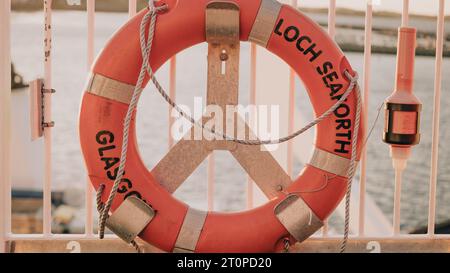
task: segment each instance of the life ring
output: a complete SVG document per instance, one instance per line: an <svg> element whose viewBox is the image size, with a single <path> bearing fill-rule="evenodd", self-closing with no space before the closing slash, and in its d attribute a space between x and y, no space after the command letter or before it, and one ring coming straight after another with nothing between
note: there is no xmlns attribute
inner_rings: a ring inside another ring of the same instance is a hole
<svg viewBox="0 0 450 273"><path fill-rule="evenodd" d="M139 154L136 139L134 119L131 126L126 173L112 207L113 212L130 196L137 196L152 206L156 213L154 218L138 236L145 241L168 253L180 248L194 252L272 252L281 250L288 239L291 243L304 240L321 228L323 221L332 213L344 196L348 180L345 175L350 162L351 138L354 132L357 98L354 92L331 116L317 125L314 155L297 179L287 188L281 191L265 205L248 211L228 214L196 211L174 198L144 165ZM92 69L92 74L82 101L80 116L80 133L81 145L90 179L96 190L104 183L108 193L117 175L122 141L123 121L127 111L131 92L136 84L142 61L139 39L139 25L147 10L143 10L116 33L101 53ZM344 54L320 26L294 8L271 0L233 0L240 8L240 40L254 42L267 49L282 59L296 71L306 87L316 114L321 114L333 106L350 84L343 71L354 73ZM205 10L210 0L197 0L194 4L187 0L164 0L169 9L158 17L150 65L155 72L171 57L185 49L205 41ZM189 232L190 238L181 238ZM181 246L183 240L190 242ZM324 187L324 178L329 181ZM363 127L357 134L362 135Z"/></svg>

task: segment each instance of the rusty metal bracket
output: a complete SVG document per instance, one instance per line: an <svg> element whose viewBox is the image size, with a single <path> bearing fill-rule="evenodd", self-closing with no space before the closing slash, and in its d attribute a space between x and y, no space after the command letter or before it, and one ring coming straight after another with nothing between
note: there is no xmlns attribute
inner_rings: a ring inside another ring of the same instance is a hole
<svg viewBox="0 0 450 273"><path fill-rule="evenodd" d="M208 132L203 132L199 141L197 137L198 128L193 127L182 140L177 143L152 171L153 176L170 192L174 192L194 171L208 156L212 152L216 150L225 150L230 152L269 199L276 197L279 193L287 188L292 182L290 178L269 152L264 150L261 146L249 146L219 139L212 135L205 136ZM219 106L224 114L229 109L238 105L239 91L240 22L240 11L239 6L232 2L215 1L208 4L206 10L206 40L208 44L208 71L207 94L207 106ZM225 114L223 118L223 128L214 128L219 134L222 130L237 138L243 130L246 138L255 139L253 133L247 124L237 115L229 116ZM206 124L212 117L204 116L202 122Z"/></svg>
<svg viewBox="0 0 450 273"><path fill-rule="evenodd" d="M45 128L50 128L55 126L55 121L45 121L44 115L45 111L45 106L44 99L45 95L50 94L50 95L56 93L56 89L45 89L43 79L36 79L30 83L30 88L29 86L30 94L30 104L31 138L33 141L37 139L42 137Z"/></svg>
<svg viewBox="0 0 450 273"><path fill-rule="evenodd" d="M142 232L155 216L155 212L150 206L140 199L134 196L131 196L123 201L123 202L109 218L107 219L106 226L120 238L125 242L130 243Z"/></svg>

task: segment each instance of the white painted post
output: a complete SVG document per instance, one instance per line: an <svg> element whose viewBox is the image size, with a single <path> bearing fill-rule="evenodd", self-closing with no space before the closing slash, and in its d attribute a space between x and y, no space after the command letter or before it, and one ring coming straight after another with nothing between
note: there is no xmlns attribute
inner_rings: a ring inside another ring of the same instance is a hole
<svg viewBox="0 0 450 273"><path fill-rule="evenodd" d="M177 64L177 57L175 56L170 59L169 78L169 94L170 98L174 101L176 101L176 92ZM175 121L175 118L171 115L173 108L173 107L169 105L169 113L168 111L169 119L169 130L168 134L169 150L174 144L174 140L171 131L173 125Z"/></svg>
<svg viewBox="0 0 450 273"><path fill-rule="evenodd" d="M372 44L372 30L373 8L372 3L368 2L366 7L365 24L365 31L364 54L364 63L363 80L364 84L363 88L364 104L364 109L366 109L364 120L364 124L368 124L369 95L370 93L371 65L371 56L372 52L371 48ZM367 161L367 147L363 147L361 159L360 180L359 203L359 230L358 232L359 236L364 236L365 232L365 217L366 195L366 183ZM364 139L366 138L367 132L367 125L364 134Z"/></svg>
<svg viewBox="0 0 450 273"><path fill-rule="evenodd" d="M136 15L137 11L137 0L129 0L129 9L128 7L129 16L130 18Z"/></svg>
<svg viewBox="0 0 450 273"><path fill-rule="evenodd" d="M295 94L296 90L296 80L297 76L295 71L291 67L290 71L289 88L289 97L288 130L288 134L290 135L294 133L295 127L295 109L296 103L295 98L296 98ZM293 174L294 157L293 153L294 145L294 140L292 140L287 143L287 173L291 178ZM298 0L291 0L291 7L298 9Z"/></svg>
<svg viewBox="0 0 450 273"><path fill-rule="evenodd" d="M10 148L11 118L10 114L11 110L11 74L10 31L10 15L11 5L10 0L0 1L0 152L0 237L0 253L6 252L6 241L8 236L11 231L11 189L10 156Z"/></svg>
<svg viewBox="0 0 450 273"><path fill-rule="evenodd" d="M329 3L328 23L328 32L331 38L335 39L336 31L336 0L330 0Z"/></svg>
<svg viewBox="0 0 450 273"><path fill-rule="evenodd" d="M328 21L328 33L332 39L335 39L336 31L336 0L330 0L329 2ZM324 221L324 227L323 225L322 233L323 237L324 237L328 236L329 226L328 219Z"/></svg>
<svg viewBox="0 0 450 273"><path fill-rule="evenodd" d="M436 48L435 83L434 89L435 95L434 99L433 116L432 146L431 172L430 181L428 227L428 235L434 236L435 222L436 198L437 175L438 171L438 162L439 140L440 110L440 104L442 84L442 72L443 50L444 32L445 10L445 0L439 0L439 9L437 29L436 34L437 35Z"/></svg>
<svg viewBox="0 0 450 273"><path fill-rule="evenodd" d="M94 60L94 52L95 24L95 0L87 0L87 22L88 26L87 43L87 66L89 72L91 68ZM93 196L94 190L89 178L87 178L86 181L85 204L86 215L85 222L85 233L87 237L93 237L93 204Z"/></svg>
<svg viewBox="0 0 450 273"><path fill-rule="evenodd" d="M43 199L43 228L44 236L49 237L51 236L51 224L52 220L51 213L51 199L52 167L52 127L48 127L44 129L44 176ZM44 25L45 29L44 50L44 88L49 90L52 89L52 14L52 0L44 0L44 14L45 18ZM51 94L47 93L44 96L45 111L44 112L44 122L52 122Z"/></svg>
<svg viewBox="0 0 450 273"><path fill-rule="evenodd" d="M402 26L404 27L408 26L409 22L409 0L403 0L403 4L402 19Z"/></svg>

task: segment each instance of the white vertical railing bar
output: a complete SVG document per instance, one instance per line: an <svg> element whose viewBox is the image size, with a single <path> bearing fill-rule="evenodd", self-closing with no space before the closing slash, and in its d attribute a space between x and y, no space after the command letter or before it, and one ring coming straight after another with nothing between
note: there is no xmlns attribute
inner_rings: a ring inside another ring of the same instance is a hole
<svg viewBox="0 0 450 273"><path fill-rule="evenodd" d="M135 16L137 12L137 0L129 0L128 14L130 18Z"/></svg>
<svg viewBox="0 0 450 273"><path fill-rule="evenodd" d="M393 223L393 235L396 236L400 234L401 230L400 231L401 219L401 202L402 180L402 171L397 169L395 171L395 181L394 200ZM409 0L403 0L402 20L401 27L407 27L409 22Z"/></svg>
<svg viewBox="0 0 450 273"><path fill-rule="evenodd" d="M368 123L369 96L370 92L371 67L372 41L372 29L373 9L372 4L369 0L366 7L365 24L364 58L363 72L364 104L364 109L366 109L365 117L363 122L367 125ZM358 236L364 236L365 230L365 207L366 185L367 157L367 147L363 147L361 159L360 180L359 205L359 219ZM365 126L364 139L366 139L367 131L367 126Z"/></svg>
<svg viewBox="0 0 450 273"><path fill-rule="evenodd" d="M403 0L403 4L402 19L402 26L405 27L409 25L409 0Z"/></svg>
<svg viewBox="0 0 450 273"><path fill-rule="evenodd" d="M297 75L295 71L291 67L290 71L289 86L289 98L288 121L288 135L294 134L295 127L295 110L296 102L295 104L296 80ZM292 140L287 143L287 173L291 178L293 174L294 157L293 152L294 140ZM298 4L298 0L291 0L291 6L297 10Z"/></svg>
<svg viewBox="0 0 450 273"><path fill-rule="evenodd" d="M170 98L174 101L176 101L176 90L177 84L176 86L177 70L177 60L176 56L175 56L170 59L169 70L169 94ZM175 119L172 115L173 107L169 105L169 113L168 111L169 118L168 139L169 145L169 149L173 147L174 143L174 141L171 130L173 125L175 121Z"/></svg>
<svg viewBox="0 0 450 273"><path fill-rule="evenodd" d="M87 0L87 29L88 27L87 36L87 67L89 72L93 64L94 58L94 49L95 27L95 0ZM87 237L93 237L93 193L94 191L89 178L87 178L86 181L85 206L86 213L85 220L85 233Z"/></svg>
<svg viewBox="0 0 450 273"><path fill-rule="evenodd" d="M51 224L52 220L51 213L51 200L52 168L52 127L48 127L44 129L44 141L45 145L44 160L44 176L43 199L43 230L44 236L51 237ZM44 48L44 89L52 89L52 0L44 0L45 31ZM45 107L44 116L44 121L49 123L52 119L51 98L51 94L47 93L44 96L44 103Z"/></svg>
<svg viewBox="0 0 450 273"><path fill-rule="evenodd" d="M11 231L11 188L10 165L11 123L11 56L10 33L11 5L10 0L5 0L0 2L0 152L0 238L0 253L6 252L6 241L8 236Z"/></svg>
<svg viewBox="0 0 450 273"><path fill-rule="evenodd" d="M250 94L249 105L256 105L256 90L257 56L257 45L251 42L250 57ZM254 181L247 175L247 209L252 209L254 206ZM250 123L252 127L256 123L256 114L254 106L250 115Z"/></svg>
<svg viewBox="0 0 450 273"><path fill-rule="evenodd" d="M335 40L336 28L336 0L330 0L329 2L328 21L328 32L331 38ZM322 229L322 234L323 238L328 236L329 228L329 224L328 219L324 221L324 225Z"/></svg>
<svg viewBox="0 0 450 273"><path fill-rule="evenodd" d="M288 135L294 134L295 127L295 109L296 103L295 99L296 85L296 78L297 76L294 70L290 69L289 88L289 98L288 121ZM294 157L293 152L294 140L292 140L287 143L287 173L291 178L293 174Z"/></svg>
<svg viewBox="0 0 450 273"><path fill-rule="evenodd" d="M428 235L432 236L434 235L435 223L436 197L437 176L438 170L438 160L439 138L440 116L440 105L442 81L441 82L442 74L443 48L444 34L445 8L445 0L439 0L439 10L436 36L437 34L436 47L435 79L434 92L433 123L432 136L432 147L431 170L430 180L429 197L428 233Z"/></svg>
<svg viewBox="0 0 450 273"><path fill-rule="evenodd" d="M214 152L209 155L208 159L207 180L207 200L208 210L210 211L214 210L214 202L215 182L215 156Z"/></svg>
<svg viewBox="0 0 450 273"><path fill-rule="evenodd" d="M96 0L87 0L87 22L88 26L87 39L87 65L89 71L94 61L94 46L95 24L95 8Z"/></svg>
<svg viewBox="0 0 450 273"><path fill-rule="evenodd" d="M336 31L336 0L330 0L329 3L328 23L328 32L331 38L334 39L335 39Z"/></svg>
<svg viewBox="0 0 450 273"><path fill-rule="evenodd" d="M400 234L400 219L401 199L402 179L402 170L395 169L395 183L394 198L394 202L393 223L393 235L396 236Z"/></svg>

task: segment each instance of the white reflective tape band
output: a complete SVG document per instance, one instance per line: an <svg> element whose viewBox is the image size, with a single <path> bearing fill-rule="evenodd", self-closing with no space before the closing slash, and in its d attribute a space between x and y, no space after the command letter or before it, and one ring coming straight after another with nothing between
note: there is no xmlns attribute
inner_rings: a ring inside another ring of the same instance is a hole
<svg viewBox="0 0 450 273"><path fill-rule="evenodd" d="M327 172L330 173L335 174L339 176L347 177L348 169L350 165L350 159L345 158L323 150L319 149L315 149L314 153L310 161L309 165Z"/></svg>
<svg viewBox="0 0 450 273"><path fill-rule="evenodd" d="M265 48L267 47L270 38L275 27L276 21L278 18L282 5L278 2L274 0L262 0L261 5L253 26L249 37L249 41L259 45Z"/></svg>
<svg viewBox="0 0 450 273"><path fill-rule="evenodd" d="M302 199L296 195L290 195L275 207L275 214L279 221L285 228L298 242L302 242L308 238L312 235L323 226L323 223Z"/></svg>
<svg viewBox="0 0 450 273"><path fill-rule="evenodd" d="M135 88L135 86L117 81L98 74L93 74L90 79L86 88L87 92L95 95L109 99L115 101L127 104L131 103L131 99Z"/></svg>
<svg viewBox="0 0 450 273"><path fill-rule="evenodd" d="M203 211L196 210L191 208L189 208L186 215L175 245L173 252L176 253L191 253L195 252L196 247L207 216L207 212Z"/></svg>

